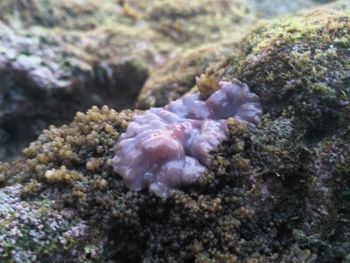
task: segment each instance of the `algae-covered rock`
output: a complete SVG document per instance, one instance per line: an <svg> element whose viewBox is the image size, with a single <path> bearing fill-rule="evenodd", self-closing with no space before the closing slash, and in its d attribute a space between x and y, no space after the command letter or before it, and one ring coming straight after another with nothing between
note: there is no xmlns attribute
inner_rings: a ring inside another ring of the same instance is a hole
<svg viewBox="0 0 350 263"><path fill-rule="evenodd" d="M260 97L263 104L270 106L265 109L273 116L292 116L300 120L302 126L310 126L309 135L313 137L322 136L337 125L340 120L342 124L347 111L349 102L348 98L350 91L348 87L349 69L349 39L350 21L348 12L339 12L332 10L321 9L304 15L270 22L261 22L241 43L241 51L238 57L231 61L231 66L226 67L223 76L229 78L233 76L246 82Z"/></svg>
<svg viewBox="0 0 350 263"><path fill-rule="evenodd" d="M152 107L158 107L163 106L180 97L190 90L196 84L196 77L206 70L209 66L218 62L235 53L235 48L237 48L237 43L224 43L220 42L218 43L205 45L185 52L168 60L162 68L153 71L140 92L139 96L136 103L136 108L145 109Z"/></svg>
<svg viewBox="0 0 350 263"><path fill-rule="evenodd" d="M350 180L350 132L348 108L350 97L346 78L350 44L347 40L350 26L349 13L331 10L322 10L300 16L262 23L243 40L232 58L207 71L223 79L237 77L246 82L261 98L264 115L258 127L252 128L232 119L228 120L229 135L225 142L213 152L212 165L198 183L180 189L170 198L164 200L145 190L138 192L129 191L120 176L112 172L113 146L134 115L142 112L124 111L119 113L106 107L94 107L85 114L77 113L72 123L58 128L52 126L41 134L37 140L24 150L24 157L16 162L0 164L0 203L2 196L13 201L7 205L4 218L11 218L22 211L24 206L29 207L28 214L35 214L47 205L49 213L38 221L55 217L60 224L58 233L47 232L42 241L32 243L11 241L2 259L17 261L16 255L30 255L29 263L55 259L55 255L61 255L58 261L87 262L104 262L110 260L117 262L271 262L347 262L350 258L350 204L349 200ZM1 220L0 224L0 239L13 240L14 233L1 230L10 228L8 220ZM32 224L14 220L22 224L14 230L26 237L30 234L22 229ZM71 246L62 246L63 236L67 231ZM50 250L41 249L41 242L46 242ZM49 229L51 224L45 223L42 229ZM40 233L39 228L35 223L33 229ZM67 210L72 217L64 217Z"/></svg>
<svg viewBox="0 0 350 263"><path fill-rule="evenodd" d="M175 1L170 4L166 1L152 2L146 17L156 30L156 31L166 35L175 41L186 41L186 47L190 43L194 43L197 48L192 48L181 54L172 56L167 59L165 65L161 69L155 68L140 93L136 106L138 108L145 109L154 106L163 106L171 101L180 97L194 86L195 82L195 77L200 75L204 70L211 67L220 60L223 61L235 56L237 52L237 44L243 35L250 30L257 17L275 17L282 14L296 12L303 8L312 7L317 4L313 1L294 1L287 3L284 1L252 1L234 1L225 3L216 0L214 6L212 1L191 1L191 4L184 4L185 1ZM204 43L208 42L209 39L211 43L198 46L197 41ZM229 25L236 19L234 27ZM220 25L217 29L214 26Z"/></svg>
<svg viewBox="0 0 350 263"><path fill-rule="evenodd" d="M125 128L132 115L132 112L118 113L105 106L100 110L95 107L86 114L78 113L71 124L60 128L51 127L40 135L37 141L24 150L25 159L9 165L5 163L0 164L1 183L6 186L0 189L0 237L2 241L0 245L0 262L45 262L51 260L58 262L90 262L103 261L104 256L110 256L109 246L113 243L107 238L113 216L116 225L119 220L128 224L133 220L133 205L128 205L121 195L136 196L128 192L117 176L113 176L110 161L113 153L111 149L119 135ZM125 245L124 241L121 246Z"/></svg>
<svg viewBox="0 0 350 263"><path fill-rule="evenodd" d="M250 26L256 19L254 14L250 12L249 7L246 1L239 0L223 1L199 0L190 1L182 0L176 1L152 1L146 13L146 18L155 30L174 41L183 45L192 47L211 42L229 38L234 39L241 37Z"/></svg>
<svg viewBox="0 0 350 263"><path fill-rule="evenodd" d="M5 0L0 3L1 30L0 43L0 81L3 94L0 98L2 105L0 115L0 140L1 146L0 159L10 159L17 155L19 149L37 136L39 131L51 124L62 124L71 119L77 110L86 110L93 105L108 105L117 109L131 108L150 71L158 77L165 61L172 60L172 56L184 53L199 46L215 41L220 41L228 37L234 38L242 36L243 32L255 21L254 15L251 15L244 1L234 0L228 5L223 2L201 1L165 1L151 1L150 5L142 1L119 1L109 0L101 2L73 0L55 1L51 0L11 1ZM218 52L211 51L207 57L203 56L201 65L191 76L204 70L211 59L216 60ZM181 73L177 79L183 78Z"/></svg>
<svg viewBox="0 0 350 263"><path fill-rule="evenodd" d="M67 43L63 44L55 39L38 35L30 36L20 34L0 22L1 33L0 40L0 80L1 84L0 109L0 130L2 135L0 141L2 150L0 154L1 159L15 155L23 145L34 139L39 132L50 124L61 123L70 119L78 109L85 110L92 105L108 104L118 109L131 106L148 74L147 69L135 60L122 59L122 58L98 61L99 54L95 54L95 60L89 58L72 50L67 48Z"/></svg>
<svg viewBox="0 0 350 263"><path fill-rule="evenodd" d="M3 185L13 185L0 188L1 195L6 195L11 188L16 187L16 198L8 205L12 212L6 212L6 218L13 214L23 214L23 203L33 206L29 211L43 210L54 206L56 216L61 220L56 232L46 232L38 243L15 243L6 247L5 259L10 257L16 261L15 255L30 255L29 263L61 255L59 261L70 260L84 263L87 257L93 260L113 259L117 262L234 262L238 260L245 262L289 262L294 258L307 262L328 262L336 258L345 259L349 250L348 235L348 218L350 211L347 201L349 182L347 176L349 170L350 148L345 145L346 139L342 133L335 139L329 139L327 144L311 146L303 141L304 130L299 128L291 119L283 117L272 119L267 115L257 130L252 130L232 119L228 123L230 136L213 154L214 160L208 173L196 184L180 190L171 198L163 200L148 191L130 192L119 176L113 173L111 168L112 148L120 133L124 131L133 115L132 111L119 113L105 107L101 109L93 108L86 114L78 113L71 124L60 128L51 127L24 151L25 159L10 166L3 163L1 170ZM19 233L28 234L23 229L27 224L17 219ZM12 232L3 231L2 239L11 240ZM61 235L68 238L71 245L63 246ZM75 224L83 225L83 230L73 231ZM49 220L53 215L49 214L37 220ZM10 228L9 222L4 220L4 229ZM52 249L38 249L44 244ZM45 223L43 229L50 228L50 223ZM341 146L342 152L334 151ZM332 155L332 160L323 157ZM35 230L37 225L29 226ZM65 217L68 210L69 218Z"/></svg>
<svg viewBox="0 0 350 263"><path fill-rule="evenodd" d="M98 231L88 227L85 221L76 216L76 211L70 209L56 210L54 201L46 199L27 202L21 199L20 194L23 190L23 186L18 184L8 187L2 188L0 195L0 255L0 262L46 262L50 261L59 262L66 261L79 252L79 262L85 262L91 258L101 257L102 247L106 245L107 239L100 237Z"/></svg>

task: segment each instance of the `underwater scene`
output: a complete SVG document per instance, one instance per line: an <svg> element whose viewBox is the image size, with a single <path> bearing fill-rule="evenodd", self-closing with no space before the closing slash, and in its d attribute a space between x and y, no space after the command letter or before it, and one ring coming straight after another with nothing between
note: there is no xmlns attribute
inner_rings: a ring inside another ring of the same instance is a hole
<svg viewBox="0 0 350 263"><path fill-rule="evenodd" d="M0 0L0 263L278 263L350 263L350 0L33 0Z"/></svg>

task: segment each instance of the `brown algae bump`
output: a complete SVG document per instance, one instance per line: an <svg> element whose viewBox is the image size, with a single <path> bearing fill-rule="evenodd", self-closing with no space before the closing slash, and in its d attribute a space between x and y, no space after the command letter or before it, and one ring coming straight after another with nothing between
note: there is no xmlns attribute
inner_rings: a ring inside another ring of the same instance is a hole
<svg viewBox="0 0 350 263"><path fill-rule="evenodd" d="M137 116L130 123L125 133L121 135L115 147L115 155L113 159L114 171L122 176L129 189L137 191L148 188L157 195L164 198L169 197L175 189L183 185L188 185L196 181L207 169L211 162L210 152L214 149L225 139L228 132L226 120L230 117L253 126L259 122L262 113L262 109L258 96L250 91L247 85L235 80L231 82L219 81L219 89L205 100L200 93L188 95L167 105L163 108L152 108L146 111L143 115Z"/></svg>

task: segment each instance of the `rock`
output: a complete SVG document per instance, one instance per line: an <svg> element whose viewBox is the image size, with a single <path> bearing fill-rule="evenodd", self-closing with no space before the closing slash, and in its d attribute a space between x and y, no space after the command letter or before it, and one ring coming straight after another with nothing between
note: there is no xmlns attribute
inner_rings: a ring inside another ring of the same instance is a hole
<svg viewBox="0 0 350 263"><path fill-rule="evenodd" d="M55 208L55 202L51 200L37 200L34 202L27 202L21 199L20 194L23 190L23 185L16 184L1 189L0 198L0 214L1 218L0 237L0 259L4 262L26 262L49 261L60 262L65 258L75 257L76 254L80 253L79 261L84 261L90 258L101 257L102 247L107 245L103 238L94 243L99 238L97 233L94 229L90 229L84 220L77 218L75 210L70 209L66 209L58 211ZM90 240L87 244L83 240Z"/></svg>
<svg viewBox="0 0 350 263"><path fill-rule="evenodd" d="M184 5L183 1L177 1L170 4L166 2L157 2L149 8L149 12L147 16L151 24L158 22L153 27L159 32L165 34L177 41L195 42L195 48L191 48L180 54L174 54L167 59L160 57L161 61L165 61L161 68L156 68L151 72L150 77L142 89L136 103L136 108L145 109L152 107L157 107L166 105L171 101L180 97L186 92L195 86L195 78L206 70L212 75L211 67L220 61L225 68L225 61L231 58L235 59L237 51L237 46L243 35L251 29L257 17L271 18L283 14L297 12L304 8L309 8L318 5L313 1L294 1L290 3L272 1L268 0L264 1L259 1L251 0L244 3L239 1L230 4L238 8L227 7L223 2L216 2L214 9L206 0L201 3L194 1L189 6ZM238 20L235 26L229 25L226 17L231 13L231 18ZM180 32L177 31L176 24L190 24ZM219 29L215 29L215 34L210 34L204 33L214 31L211 25L220 25ZM213 15L221 9L222 14L218 17ZM203 44L198 46L197 41L202 41ZM205 39L208 37L215 37L212 39ZM193 32L188 32L193 28Z"/></svg>
<svg viewBox="0 0 350 263"><path fill-rule="evenodd" d="M213 7L211 1L193 1L190 5L185 1L167 2L155 1L148 5L140 1L119 1L109 0L104 2L71 0L67 1L11 1L5 0L0 3L1 30L0 45L0 79L3 91L1 96L0 121L1 146L0 159L12 159L17 156L21 148L36 137L43 128L47 128L49 124L63 124L70 120L76 111L80 110L84 111L93 105L108 105L119 110L132 107L143 84L151 70L157 77L165 61L207 43L219 41L227 36L238 36L256 20L242 0L234 0L230 9L225 3L217 2ZM194 74L203 70L211 59L215 60L218 52L212 51Z"/></svg>
<svg viewBox="0 0 350 263"><path fill-rule="evenodd" d="M316 139L327 135L328 131L333 130L340 125L344 126L344 119L348 108L350 91L347 84L349 76L348 64L349 58L347 50L349 44L347 35L349 28L349 14L329 9L320 9L307 14L286 19L260 23L241 43L240 55L225 67L226 71L220 75L224 78L229 78L233 76L246 82L251 89L258 94L265 105L270 105L265 111L276 117L282 115L297 118L300 126L308 127L306 136Z"/></svg>
<svg viewBox="0 0 350 263"><path fill-rule="evenodd" d="M171 59L165 63L164 67L153 71L141 91L136 103L136 108L143 109L147 109L151 107L159 107L167 105L170 102L179 98L195 86L196 78L210 66L218 62L235 53L235 48L237 48L237 43L220 43L206 45L190 50Z"/></svg>
<svg viewBox="0 0 350 263"><path fill-rule="evenodd" d="M83 110L95 104L100 105L106 103L120 109L132 105L137 94L148 74L147 69L135 60L116 60L95 62L87 60L84 56L69 52L63 44L56 42L48 37L44 38L37 36L22 36L5 25L0 23L2 34L0 38L1 45L0 54L0 74L1 90L0 125L3 136L1 142L3 151L1 159L16 155L18 150L25 144L34 139L41 130L50 124L61 123L70 119L79 108Z"/></svg>
<svg viewBox="0 0 350 263"><path fill-rule="evenodd" d="M235 0L227 2L223 1L197 0L189 2L185 0L180 0L176 1L152 1L146 13L145 17L156 31L171 39L176 43L192 48L193 47L202 45L204 43L213 43L227 38L234 39L241 37L256 19L254 14L250 10L246 1L239 0Z"/></svg>
<svg viewBox="0 0 350 263"><path fill-rule="evenodd" d="M72 222L84 227L73 238L73 247L57 246L50 250L35 250L30 242L6 247L6 259L30 252L36 261L61 255L60 261L85 262L87 247L92 247L91 257L95 260L106 260L137 262L319 262L347 261L350 257L349 226L350 153L348 103L350 96L345 78L349 44L347 40L350 21L349 13L330 10L320 10L303 15L261 24L241 42L241 49L235 58L211 70L224 78L237 76L246 81L262 99L265 116L257 129L251 129L232 119L228 123L230 134L226 141L212 153L214 159L208 172L196 183L177 191L173 197L164 200L147 191L136 192L128 191L119 175L113 173L111 168L112 148L118 138L134 115L141 112L125 111L118 113L105 106L99 110L96 106L84 114L79 112L72 123L59 128L51 127L43 132L24 152L24 157L16 162L0 164L1 196L7 196L13 190L12 203L6 206L6 216L21 212L24 203L29 205L29 211L35 211L46 203L55 205L55 215L63 215L68 210L74 219L62 217L58 234L49 233L44 238L60 243L62 233L75 229ZM2 239L11 240L12 232L5 232L9 224L6 220L0 233ZM91 239L91 228L97 234Z"/></svg>
<svg viewBox="0 0 350 263"><path fill-rule="evenodd" d="M256 13L258 17L269 18L277 17L282 15L299 13L301 10L314 7L320 2L325 0L299 0L291 1L287 2L282 0L259 0L261 1L253 0L248 0L248 4L250 7L251 11Z"/></svg>

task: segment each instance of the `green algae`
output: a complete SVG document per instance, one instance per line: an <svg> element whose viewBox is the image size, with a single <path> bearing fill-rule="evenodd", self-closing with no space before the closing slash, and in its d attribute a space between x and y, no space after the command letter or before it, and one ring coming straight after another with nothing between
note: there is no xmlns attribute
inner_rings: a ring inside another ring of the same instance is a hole
<svg viewBox="0 0 350 263"><path fill-rule="evenodd" d="M273 111L266 110L275 117L281 114L289 114L303 119L304 125L311 125L314 130L327 130L330 125L336 125L337 120L342 119L344 114L337 109L344 108L339 104L347 102L350 92L346 84L348 68L347 40L350 28L350 15L346 12L340 12L330 9L321 9L306 14L288 18L278 19L274 21L265 21L261 23L241 41L239 55L230 61L230 66L225 66L225 70L220 76L224 78L229 78L233 76L246 82L261 98L263 103L279 103L279 107L273 107ZM344 98L342 102L338 101L339 97ZM338 39L342 39L341 44Z"/></svg>

